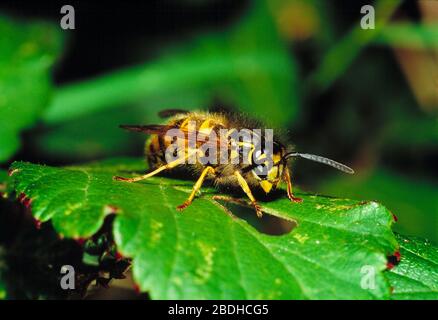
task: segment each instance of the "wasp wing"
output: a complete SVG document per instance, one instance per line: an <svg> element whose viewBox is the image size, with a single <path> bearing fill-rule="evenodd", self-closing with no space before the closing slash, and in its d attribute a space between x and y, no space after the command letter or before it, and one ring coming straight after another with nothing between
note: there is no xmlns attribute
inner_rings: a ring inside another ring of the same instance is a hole
<svg viewBox="0 0 438 320"><path fill-rule="evenodd" d="M160 118L165 118L172 117L179 114L185 114L189 113L189 111L180 109L167 109L159 112L158 114Z"/></svg>
<svg viewBox="0 0 438 320"><path fill-rule="evenodd" d="M165 136L173 136L175 132L169 133L168 131L171 129L177 129L181 131L184 135L184 139L188 141L190 137L190 130L186 129L179 128L175 126L163 125L151 124L153 125L120 125L120 127L129 131L138 132L148 134L155 134ZM220 139L215 135L207 134L196 130L194 133L196 134L195 138L197 139L196 143L199 147L199 145L205 145L203 144L214 146L212 145L220 146ZM227 141L223 143L228 143Z"/></svg>

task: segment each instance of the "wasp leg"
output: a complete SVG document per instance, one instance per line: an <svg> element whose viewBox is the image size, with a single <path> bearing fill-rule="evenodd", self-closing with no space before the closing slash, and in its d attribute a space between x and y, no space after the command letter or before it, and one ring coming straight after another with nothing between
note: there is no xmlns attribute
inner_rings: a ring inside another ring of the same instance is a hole
<svg viewBox="0 0 438 320"><path fill-rule="evenodd" d="M256 211L256 213L259 218L262 217L262 212L261 208L258 204L251 191L246 181L240 173L239 171L235 171L234 175L237 177L238 182L240 186L243 190L250 200Z"/></svg>
<svg viewBox="0 0 438 320"><path fill-rule="evenodd" d="M177 209L181 211L191 204L194 198L201 187L207 174L210 173L214 173L215 171L213 167L207 166L202 172L200 176L196 182L190 195L188 199L182 204L178 206L177 205Z"/></svg>
<svg viewBox="0 0 438 320"><path fill-rule="evenodd" d="M240 205L247 206L248 204L245 200L237 198L234 198L229 196L215 195L216 196L212 196L213 201L214 200L225 201L233 203Z"/></svg>
<svg viewBox="0 0 438 320"><path fill-rule="evenodd" d="M144 175L132 178L127 178L116 176L113 177L114 180L128 182L135 182L143 180L151 177L165 170L171 169L185 162L185 161L188 157L188 155L185 156L180 158L160 167L153 171Z"/></svg>
<svg viewBox="0 0 438 320"><path fill-rule="evenodd" d="M292 190L292 186L291 179L289 171L290 170L286 167L285 166L284 173L284 179L287 185L287 193L288 197L292 202L296 202L299 203L303 201L302 199L294 196Z"/></svg>

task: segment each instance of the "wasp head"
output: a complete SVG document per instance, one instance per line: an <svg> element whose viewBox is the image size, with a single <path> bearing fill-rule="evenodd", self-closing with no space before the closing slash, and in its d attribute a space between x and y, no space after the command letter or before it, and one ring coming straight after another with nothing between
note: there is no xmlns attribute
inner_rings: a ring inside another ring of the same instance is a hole
<svg viewBox="0 0 438 320"><path fill-rule="evenodd" d="M251 171L253 175L257 180L260 186L267 194L273 190L275 190L280 183L283 172L284 165L281 160L285 150L281 147L275 147L274 143L274 148L272 152L268 152L267 150L257 150L254 155L254 162L252 171Z"/></svg>

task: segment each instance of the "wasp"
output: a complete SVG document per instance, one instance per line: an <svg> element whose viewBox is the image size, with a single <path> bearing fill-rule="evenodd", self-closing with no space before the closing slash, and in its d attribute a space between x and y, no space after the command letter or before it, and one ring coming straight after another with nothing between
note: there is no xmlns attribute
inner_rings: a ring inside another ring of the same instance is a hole
<svg viewBox="0 0 438 320"><path fill-rule="evenodd" d="M258 217L262 217L262 210L252 192L263 192L267 194L278 188L282 181L287 185L287 196L293 202L302 202L300 198L294 196L292 187L291 174L287 164L290 158L299 157L328 165L350 174L354 173L353 169L336 161L317 155L288 151L284 144L280 142L278 137L274 136L270 138L272 144L268 151L263 145L268 140L265 133L248 128L262 128L260 123L238 114L217 112L192 112L176 109L160 111L159 115L163 118L169 118L166 124L158 125L123 125L119 127L132 131L145 133L151 135L146 144L146 155L151 171L143 175L131 178L115 176L114 180L129 182L135 182L150 178L164 171L170 171L180 169L196 174L197 178L191 193L185 202L176 208L181 211L191 204L205 180L211 180L216 187L228 189L238 187L246 194L255 210ZM175 143L175 139L170 137L171 130L177 130L183 134L178 137L183 143L183 152L173 149L171 161L167 158L170 146ZM232 134L243 130L249 130L257 139L257 143L245 141ZM205 147L221 147L226 153L206 154L212 150ZM189 147L191 134L197 134L197 140ZM194 161L188 162L194 154L198 156ZM204 161L200 161L199 155L204 156ZM243 149L247 151L244 155Z"/></svg>

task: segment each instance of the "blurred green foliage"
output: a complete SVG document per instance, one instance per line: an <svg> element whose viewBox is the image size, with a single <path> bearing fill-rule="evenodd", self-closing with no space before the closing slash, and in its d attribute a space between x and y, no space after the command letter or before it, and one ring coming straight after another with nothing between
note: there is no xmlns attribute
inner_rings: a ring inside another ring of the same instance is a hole
<svg viewBox="0 0 438 320"><path fill-rule="evenodd" d="M295 61L277 31L273 18L269 13L265 1L257 1L241 21L221 32L209 32L195 38L186 43L161 52L161 57L143 65L78 83L71 84L58 89L51 104L43 116L45 123L54 126L37 140L38 149L54 157L73 159L90 159L112 155L121 155L134 145L139 149L139 137L133 137L121 132L117 128L121 122L141 123L156 120L156 113L165 108L205 109L212 105L219 98L222 104L239 106L240 110L278 126L285 127L296 117L299 105L297 74Z"/></svg>
<svg viewBox="0 0 438 320"><path fill-rule="evenodd" d="M98 109L113 107L129 101L147 100L151 96L170 95L183 89L198 92L202 89L208 91L210 96L220 95L233 100L237 104L248 111L257 110L261 112L260 118L267 114L263 107L270 103L273 107L275 123L282 123L285 106L290 106L291 111L286 111L287 118L293 117L298 106L297 99L290 87L296 85L295 66L277 32L272 18L267 11L264 1L257 1L257 5L252 8L241 21L229 29L222 32L210 32L177 47L173 47L170 53L163 49L161 58L141 66L137 66L129 70L65 87L58 91L56 98L44 117L48 123L71 119L78 115L85 114ZM272 87L282 82L282 87Z"/></svg>
<svg viewBox="0 0 438 320"><path fill-rule="evenodd" d="M44 22L32 23L19 23L5 16L0 16L0 135L1 139L0 148L0 162L7 161L20 147L19 137L20 131L29 127L34 124L48 103L52 88L52 79L49 71L60 51L63 43L59 29L50 24Z"/></svg>
<svg viewBox="0 0 438 320"><path fill-rule="evenodd" d="M359 24L356 25L331 47L321 60L319 67L311 75L309 81L318 87L323 90L327 88L339 77L344 73L357 57L363 48L373 40L383 30L384 30L389 19L402 0L381 0L376 2L375 8L376 16L375 23L377 28L367 30L365 33Z"/></svg>
<svg viewBox="0 0 438 320"><path fill-rule="evenodd" d="M436 22L433 24L424 24L400 23L389 25L384 28L374 40L375 43L383 45L390 45L404 48L415 49L423 49L426 43L429 48L438 48L438 25Z"/></svg>

